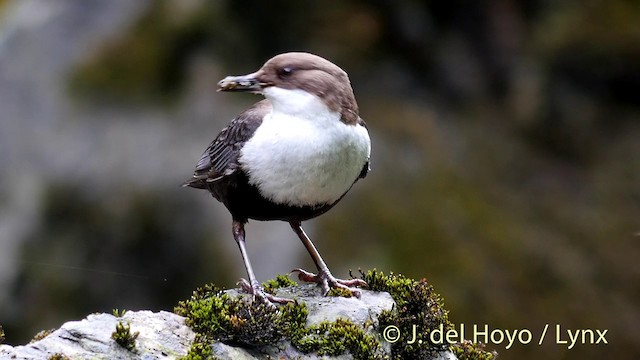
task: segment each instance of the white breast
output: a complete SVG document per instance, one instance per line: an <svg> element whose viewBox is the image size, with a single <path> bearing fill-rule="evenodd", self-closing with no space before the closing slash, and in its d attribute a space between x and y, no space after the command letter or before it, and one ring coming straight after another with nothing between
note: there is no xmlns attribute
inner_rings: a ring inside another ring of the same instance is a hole
<svg viewBox="0 0 640 360"><path fill-rule="evenodd" d="M319 98L300 90L287 90L276 88L269 88L270 93L264 92L274 105L274 111L267 115L252 137L243 147L239 161L249 177L249 182L257 187L263 196L277 203L301 206L333 203L349 190L370 157L370 139L367 131L362 125L347 125L340 121L340 114L330 111ZM286 111L281 111L284 105Z"/></svg>

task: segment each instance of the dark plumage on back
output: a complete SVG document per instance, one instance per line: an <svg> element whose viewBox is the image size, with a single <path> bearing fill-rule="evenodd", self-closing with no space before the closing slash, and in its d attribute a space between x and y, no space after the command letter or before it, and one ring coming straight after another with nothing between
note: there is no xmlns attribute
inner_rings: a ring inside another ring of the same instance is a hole
<svg viewBox="0 0 640 360"><path fill-rule="evenodd" d="M262 100L251 107L242 113L227 126L220 133L203 153L196 166L193 177L182 185L200 189L208 189L210 184L236 172L239 166L238 159L240 155L240 150L246 141L250 139L261 122L264 115L270 111L271 105L268 100Z"/></svg>

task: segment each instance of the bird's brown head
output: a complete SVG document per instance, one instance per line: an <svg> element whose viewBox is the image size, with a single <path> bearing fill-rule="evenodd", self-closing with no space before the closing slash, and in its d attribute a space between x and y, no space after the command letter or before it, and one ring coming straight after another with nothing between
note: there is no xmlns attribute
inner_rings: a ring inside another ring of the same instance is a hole
<svg viewBox="0 0 640 360"><path fill-rule="evenodd" d="M358 117L358 108L347 73L335 64L319 56L302 52L291 52L278 55L270 59L256 72L241 76L228 76L218 83L219 91L226 91L262 93L267 87L276 87L289 90L300 89L316 96L323 100L329 109L340 113L344 122L356 124Z"/></svg>

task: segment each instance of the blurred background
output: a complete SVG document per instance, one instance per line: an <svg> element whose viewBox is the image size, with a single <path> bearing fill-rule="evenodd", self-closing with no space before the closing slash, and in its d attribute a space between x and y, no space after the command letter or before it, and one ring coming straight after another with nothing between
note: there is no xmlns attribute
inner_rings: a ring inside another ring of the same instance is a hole
<svg viewBox="0 0 640 360"><path fill-rule="evenodd" d="M505 359L640 359L640 2L629 0L507 1L260 1L0 0L0 320L10 344L24 344L38 331L111 309L169 309L207 281L228 288L245 275L226 210L205 192L178 186L191 175L195 162L221 128L259 96L216 93L216 82L224 76L250 73L275 54L296 50L317 53L347 70L373 140L372 171L333 211L304 225L336 276L348 276L348 269L374 268L426 279L443 295L453 323L489 325L493 329L529 329L534 336L532 345L492 346ZM310 259L286 223L251 223L247 230L249 252L261 282L299 266L314 269ZM608 345L555 345L550 336L542 346L534 344L546 323L568 329L607 329Z"/></svg>

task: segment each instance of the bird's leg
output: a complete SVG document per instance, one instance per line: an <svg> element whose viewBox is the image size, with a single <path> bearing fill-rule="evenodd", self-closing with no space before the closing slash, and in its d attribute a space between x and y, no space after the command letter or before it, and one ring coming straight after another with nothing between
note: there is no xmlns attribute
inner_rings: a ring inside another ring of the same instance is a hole
<svg viewBox="0 0 640 360"><path fill-rule="evenodd" d="M335 278L331 273L317 250L302 228L300 221L293 221L289 224L303 243L311 256L317 268L318 273L314 274L298 268L291 271L298 273L298 277L301 281L310 282L316 282L322 287L323 295L325 295L329 292L330 288L341 288L350 291L353 296L360 297L361 293L355 286L367 286L366 282L360 279L343 280Z"/></svg>
<svg viewBox="0 0 640 360"><path fill-rule="evenodd" d="M234 219L232 225L233 236L239 247L249 279L250 280L240 279L239 284L244 291L254 296L254 298L268 304L275 303L285 304L283 303L294 302L290 299L276 297L270 294L266 293L257 280L253 271L246 249L244 223Z"/></svg>

